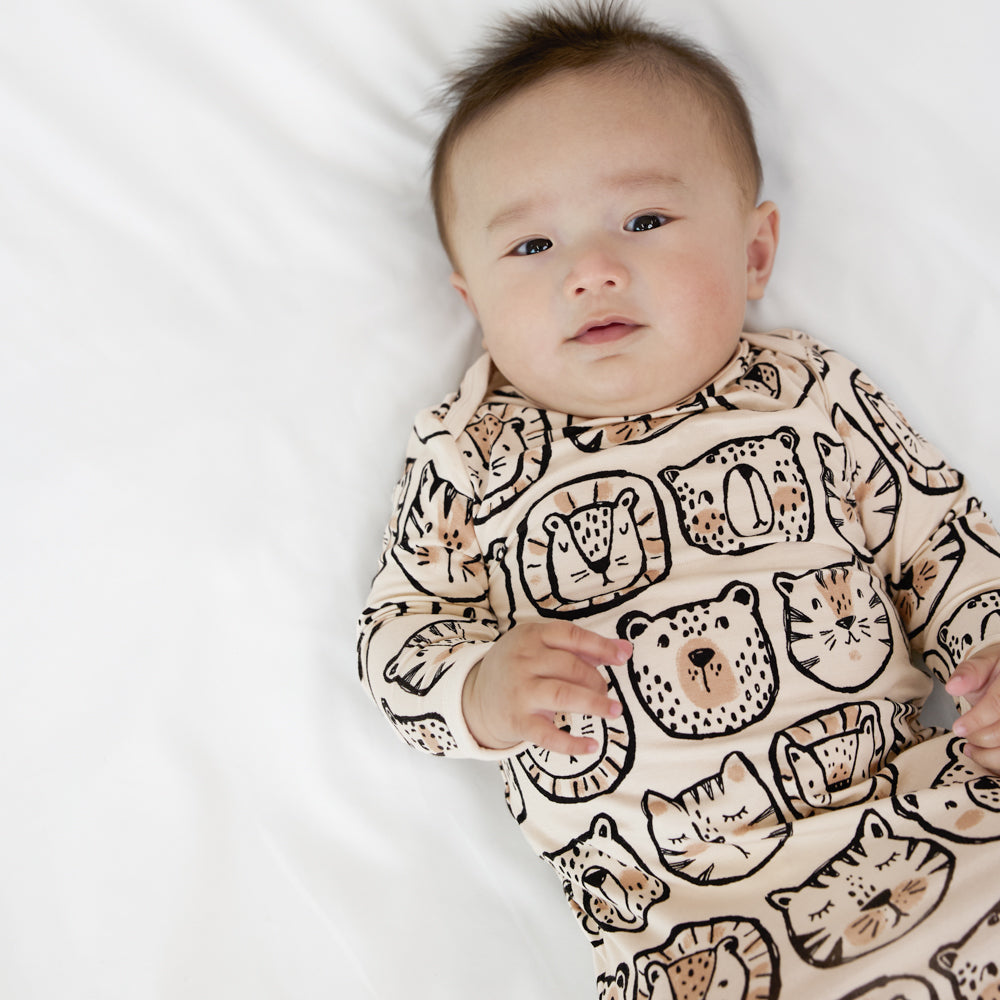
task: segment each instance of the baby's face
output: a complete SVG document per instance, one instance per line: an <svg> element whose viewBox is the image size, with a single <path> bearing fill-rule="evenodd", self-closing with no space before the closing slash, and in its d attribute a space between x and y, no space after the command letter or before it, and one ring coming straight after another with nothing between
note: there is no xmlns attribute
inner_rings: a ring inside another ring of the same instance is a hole
<svg viewBox="0 0 1000 1000"><path fill-rule="evenodd" d="M512 98L461 136L449 159L449 235L457 266L453 282L481 324L485 346L503 375L531 400L545 407L581 416L637 415L678 402L710 381L735 353L748 298L760 298L769 275L777 234L777 212L771 204L750 208L703 108L681 88L605 70L557 73Z"/></svg>

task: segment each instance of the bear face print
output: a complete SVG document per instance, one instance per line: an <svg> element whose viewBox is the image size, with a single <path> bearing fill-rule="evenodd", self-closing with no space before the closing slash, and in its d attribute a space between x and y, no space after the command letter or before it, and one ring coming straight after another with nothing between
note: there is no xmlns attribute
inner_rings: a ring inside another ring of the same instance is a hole
<svg viewBox="0 0 1000 1000"><path fill-rule="evenodd" d="M602 930L640 932L646 927L648 910L655 903L667 897L668 890L665 884L645 868L631 848L622 840L612 819L608 815L598 814L587 833L571 842L564 849L543 855L561 877L572 908L590 937L598 937Z"/></svg>
<svg viewBox="0 0 1000 1000"><path fill-rule="evenodd" d="M778 685L774 654L758 613L758 594L752 586L734 581L715 598L669 609L653 618L641 612L628 613L619 621L618 634L634 645L628 669L635 692L653 721L667 734L683 738L705 738L739 731L766 715L774 701Z"/></svg>
<svg viewBox="0 0 1000 1000"><path fill-rule="evenodd" d="M805 541L812 537L814 522L812 498L797 454L798 436L791 428L785 427L769 436L731 440L705 453L687 466L664 468L659 476L674 496L683 534L690 544L712 554L735 554L753 551L775 542Z"/></svg>

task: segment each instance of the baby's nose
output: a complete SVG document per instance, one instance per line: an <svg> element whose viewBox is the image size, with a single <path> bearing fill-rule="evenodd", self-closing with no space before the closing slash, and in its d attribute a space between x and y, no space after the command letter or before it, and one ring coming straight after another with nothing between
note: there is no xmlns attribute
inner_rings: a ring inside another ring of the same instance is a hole
<svg viewBox="0 0 1000 1000"><path fill-rule="evenodd" d="M591 247L578 255L571 270L567 276L566 287L570 295L577 296L601 291L620 290L628 285L628 271L620 257L603 247Z"/></svg>

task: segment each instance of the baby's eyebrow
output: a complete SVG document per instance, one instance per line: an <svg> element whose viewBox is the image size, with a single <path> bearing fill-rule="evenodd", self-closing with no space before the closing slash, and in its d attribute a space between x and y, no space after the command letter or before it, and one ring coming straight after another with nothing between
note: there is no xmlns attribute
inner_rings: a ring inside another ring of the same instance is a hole
<svg viewBox="0 0 1000 1000"><path fill-rule="evenodd" d="M677 176L655 170L638 170L616 173L601 180L610 189L616 191L625 191L656 188L684 190L688 185ZM519 201L497 213L486 226L487 232L491 232L505 225L517 222L527 216L544 208L546 203L546 199L530 198Z"/></svg>

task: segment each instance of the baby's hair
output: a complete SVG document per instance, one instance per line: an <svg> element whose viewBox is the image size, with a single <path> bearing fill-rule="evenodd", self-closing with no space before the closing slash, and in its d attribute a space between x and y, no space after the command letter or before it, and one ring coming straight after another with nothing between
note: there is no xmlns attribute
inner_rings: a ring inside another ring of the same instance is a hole
<svg viewBox="0 0 1000 1000"><path fill-rule="evenodd" d="M448 195L447 167L451 152L467 129L510 97L556 72L611 67L660 75L664 82L685 85L702 100L714 118L724 149L729 153L736 176L748 202L756 202L763 177L749 111L735 79L718 59L693 42L641 18L629 8L627 0L582 0L569 6L545 7L531 13L508 16L499 22L469 63L447 77L441 101L449 116L432 153L431 194L439 235L446 250L453 257L447 233Z"/></svg>

